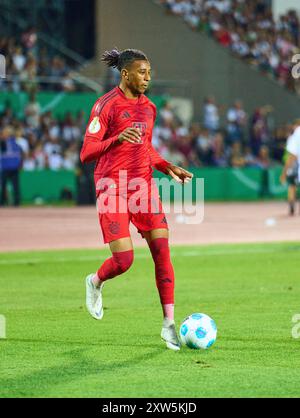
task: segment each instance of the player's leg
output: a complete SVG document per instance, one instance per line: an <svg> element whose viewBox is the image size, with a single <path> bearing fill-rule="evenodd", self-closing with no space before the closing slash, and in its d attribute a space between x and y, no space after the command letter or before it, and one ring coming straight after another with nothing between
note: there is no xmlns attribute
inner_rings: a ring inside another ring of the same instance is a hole
<svg viewBox="0 0 300 418"><path fill-rule="evenodd" d="M169 241L169 231L166 229L156 229L148 232L143 232L143 235L147 242L152 255L155 266L156 283L162 306L164 317L174 320L174 271L170 256Z"/></svg>
<svg viewBox="0 0 300 418"><path fill-rule="evenodd" d="M159 196L158 190L153 181L149 197L145 195L142 197L147 201L148 209L146 213L142 212L133 214L131 219L133 224L138 228L138 230L147 241L150 249L155 266L155 272L156 282L161 302L163 313L163 323L161 336L166 343L167 347L173 350L180 350L180 342L176 332L174 320L174 284L175 280L174 271L170 258L169 239L168 225ZM146 202L141 201L141 204Z"/></svg>
<svg viewBox="0 0 300 418"><path fill-rule="evenodd" d="M133 246L132 242L131 237L126 237L110 242L109 244L112 256L105 261L96 273L93 279L93 282L96 287L100 287L104 282L117 276L127 271L131 266L133 262L134 255L133 250Z"/></svg>
<svg viewBox="0 0 300 418"><path fill-rule="evenodd" d="M174 269L171 261L169 245L169 234L168 229L164 228L165 229L156 229L143 233L144 238L146 239L150 249L155 266L156 283L160 298L163 314L163 323L161 336L166 342L168 348L175 350L180 350L180 342L176 332L174 318L174 288L175 280Z"/></svg>
<svg viewBox="0 0 300 418"><path fill-rule="evenodd" d="M127 237L116 240L109 243L112 254L113 255L104 262L96 273L89 275L86 279L86 305L89 312L95 319L101 320L104 314L103 307L102 293L103 287L106 281L122 274L129 269L133 262L133 248L131 238Z"/></svg>
<svg viewBox="0 0 300 418"><path fill-rule="evenodd" d="M297 186L293 183L291 183L288 188L288 199L290 214L292 217L295 213L295 208L297 197Z"/></svg>
<svg viewBox="0 0 300 418"><path fill-rule="evenodd" d="M99 213L99 219L102 232L105 243L109 244L112 255L100 266L97 272L89 275L86 279L86 305L89 312L95 319L102 319L103 315L102 290L106 281L120 275L129 269L133 262L133 248L129 230L129 218L128 213Z"/></svg>

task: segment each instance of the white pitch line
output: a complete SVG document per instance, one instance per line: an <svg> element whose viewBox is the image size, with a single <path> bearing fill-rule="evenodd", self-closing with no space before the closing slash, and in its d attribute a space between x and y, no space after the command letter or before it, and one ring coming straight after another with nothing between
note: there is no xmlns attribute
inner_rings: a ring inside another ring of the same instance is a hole
<svg viewBox="0 0 300 418"><path fill-rule="evenodd" d="M171 249L171 257L198 257L213 256L232 255L251 254L274 253L279 251L276 249L259 248L257 249L240 249L222 250L186 251L182 251L178 252ZM0 265L24 265L29 264L52 263L62 263L74 261L84 262L87 261L103 261L108 257L98 256L83 256L77 257L75 255L71 257L64 257L49 259L38 258L18 259L20 260L4 259L0 260ZM150 253L148 254L135 254L135 259L145 259L150 258ZM299 248L295 248L295 251L300 251L300 245Z"/></svg>

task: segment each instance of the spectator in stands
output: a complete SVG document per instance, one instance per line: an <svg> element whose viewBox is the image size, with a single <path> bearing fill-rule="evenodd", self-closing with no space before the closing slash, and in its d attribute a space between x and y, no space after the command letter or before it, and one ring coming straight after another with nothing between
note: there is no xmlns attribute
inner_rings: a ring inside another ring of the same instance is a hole
<svg viewBox="0 0 300 418"><path fill-rule="evenodd" d="M28 141L29 149L30 150L34 150L38 144L39 142L38 138L37 133L31 130L28 130L26 136Z"/></svg>
<svg viewBox="0 0 300 418"><path fill-rule="evenodd" d="M266 169L270 167L271 163L269 152L269 148L267 146L263 145L260 149L258 154L257 161L257 166L262 169Z"/></svg>
<svg viewBox="0 0 300 418"><path fill-rule="evenodd" d="M259 108L255 111L251 121L250 132L250 144L254 155L257 156L262 145L267 145L270 139L270 135L268 123L268 115L272 112L272 108L269 106L266 106Z"/></svg>
<svg viewBox="0 0 300 418"><path fill-rule="evenodd" d="M44 144L43 150L48 159L48 161L51 156L55 155L54 161L55 160L56 161L57 160L56 156L59 155L61 155L62 151L62 146L61 142L58 137L52 136L50 134L49 138Z"/></svg>
<svg viewBox="0 0 300 418"><path fill-rule="evenodd" d="M48 161L46 153L44 151L42 143L39 143L35 146L34 151L34 156L36 165L36 169L44 169L47 167Z"/></svg>
<svg viewBox="0 0 300 418"><path fill-rule="evenodd" d="M79 156L78 147L78 143L74 142L65 150L63 157L63 168L67 170L75 170L78 165Z"/></svg>
<svg viewBox="0 0 300 418"><path fill-rule="evenodd" d="M205 129L200 129L200 130L197 137L194 142L195 144L195 149L197 153L198 157L198 158L203 165L211 165L212 161L212 157L213 141L212 137L210 134L208 129L204 128Z"/></svg>
<svg viewBox="0 0 300 418"><path fill-rule="evenodd" d="M257 159L253 154L250 146L246 145L244 150L244 154L245 164L247 167L257 167L258 163L257 164Z"/></svg>
<svg viewBox="0 0 300 418"><path fill-rule="evenodd" d="M37 41L38 39L37 32L35 27L31 26L32 27L28 27L28 28L21 36L22 43L27 53L32 53L35 55L37 51L36 52Z"/></svg>
<svg viewBox="0 0 300 418"><path fill-rule="evenodd" d="M36 95L34 91L32 93L31 91L29 98L29 102L25 108L25 119L28 127L33 129L37 129L39 127L40 121L40 116L41 110L40 105L36 99Z"/></svg>
<svg viewBox="0 0 300 418"><path fill-rule="evenodd" d="M78 128L81 136L83 135L86 129L86 123L85 114L84 110L80 110L77 114L76 121L76 125Z"/></svg>
<svg viewBox="0 0 300 418"><path fill-rule="evenodd" d="M21 127L17 127L15 131L15 136L16 142L22 151L23 155L26 155L29 151L29 144L27 140L24 136L23 128Z"/></svg>
<svg viewBox="0 0 300 418"><path fill-rule="evenodd" d="M246 161L242 151L242 144L239 142L234 142L231 149L230 163L231 167L236 168L238 168L245 167L246 163Z"/></svg>
<svg viewBox="0 0 300 418"><path fill-rule="evenodd" d="M70 112L67 112L64 119L62 123L62 129L61 134L62 138L65 143L70 143L78 141L82 133L78 126L76 125Z"/></svg>
<svg viewBox="0 0 300 418"><path fill-rule="evenodd" d="M24 68L26 63L26 58L22 51L22 49L20 46L16 46L13 53L12 58L12 63L17 74L20 74Z"/></svg>
<svg viewBox="0 0 300 418"><path fill-rule="evenodd" d="M60 85L61 85L61 89L66 92L71 92L75 91L76 87L72 74L70 71L66 73L63 78Z"/></svg>
<svg viewBox="0 0 300 418"><path fill-rule="evenodd" d="M207 130L211 132L215 132L219 129L220 125L220 122L219 107L216 103L215 97L211 96L205 99L203 110L204 126Z"/></svg>
<svg viewBox="0 0 300 418"><path fill-rule="evenodd" d="M33 150L29 150L25 155L23 159L23 163L22 167L24 171L33 171L37 169L38 168L37 165L34 151Z"/></svg>
<svg viewBox="0 0 300 418"><path fill-rule="evenodd" d="M232 107L228 110L227 115L227 139L230 144L236 141L243 141L244 137L244 129L247 123L247 116L245 110L243 109L243 105L241 101L236 101Z"/></svg>
<svg viewBox="0 0 300 418"><path fill-rule="evenodd" d="M284 127L286 126L281 126L276 129L275 130L273 138L271 145L272 158L276 161L280 163L282 163L284 156L286 147L286 143L287 139L291 134L293 130L292 124L291 126Z"/></svg>
<svg viewBox="0 0 300 418"><path fill-rule="evenodd" d="M52 60L49 75L54 78L53 79L54 85L54 90L60 90L61 88L60 84L57 84L57 81L61 78L65 77L69 70L66 64L64 59L58 56L55 56Z"/></svg>
<svg viewBox="0 0 300 418"><path fill-rule="evenodd" d="M49 128L49 132L50 140L54 140L57 141L60 139L61 131L60 125L58 121L59 120L53 119L50 122Z"/></svg>
<svg viewBox="0 0 300 418"><path fill-rule="evenodd" d="M165 122L162 122L162 123L156 126L153 131L153 135L163 141L167 143L171 141L174 135L173 130L173 125Z"/></svg>
<svg viewBox="0 0 300 418"><path fill-rule="evenodd" d="M220 131L215 134L215 135L213 143L212 151L212 156L211 160L213 165L217 167L228 167L228 157L227 152L225 148L224 136L221 131Z"/></svg>
<svg viewBox="0 0 300 418"><path fill-rule="evenodd" d="M31 54L29 55L28 53L28 58L26 63L23 69L20 73L20 77L21 85L23 90L28 92L29 93L37 88L37 78L36 80L37 74L37 61L35 57Z"/></svg>
<svg viewBox="0 0 300 418"><path fill-rule="evenodd" d="M169 102L166 102L162 107L160 110L159 114L160 118L160 122L162 125L166 125L169 126L175 122L175 116L171 106Z"/></svg>
<svg viewBox="0 0 300 418"><path fill-rule="evenodd" d="M8 125L12 125L13 123L14 117L13 110L10 104L11 103L6 103L6 106L2 115L1 116L1 124L3 127Z"/></svg>
<svg viewBox="0 0 300 418"><path fill-rule="evenodd" d="M14 206L19 206L20 202L19 174L22 162L22 152L15 139L12 128L7 126L0 131L0 166L1 188L1 192L0 205L2 206L8 203L7 185L9 181L12 185L13 191L13 202Z"/></svg>
<svg viewBox="0 0 300 418"><path fill-rule="evenodd" d="M171 163L184 167L188 167L188 162L184 155L180 152L178 150L175 144L171 142L168 146L168 147L163 154L162 153L163 158L167 158Z"/></svg>
<svg viewBox="0 0 300 418"><path fill-rule="evenodd" d="M177 143L177 148L180 153L184 155L186 162L185 166L198 166L198 160L197 155L194 149L193 148L193 144L192 137L189 135L184 135L186 136L181 136Z"/></svg>
<svg viewBox="0 0 300 418"><path fill-rule="evenodd" d="M64 161L61 153L59 152L54 148L51 153L48 153L47 156L48 167L50 170L54 170L54 171L62 169L64 164Z"/></svg>
<svg viewBox="0 0 300 418"><path fill-rule="evenodd" d="M223 46L231 49L233 53L252 64L257 66L262 72L278 78L279 82L296 92L297 82L288 76L290 57L297 52L300 46L300 24L297 12L292 10L275 22L269 0L253 0L249 1L241 0L161 0L161 4L165 6L168 12L182 17L193 29L197 28L213 37Z"/></svg>
<svg viewBox="0 0 300 418"><path fill-rule="evenodd" d="M174 132L177 139L175 140L180 141L181 137L185 137L189 135L189 129L183 124L184 123L179 121L175 126Z"/></svg>

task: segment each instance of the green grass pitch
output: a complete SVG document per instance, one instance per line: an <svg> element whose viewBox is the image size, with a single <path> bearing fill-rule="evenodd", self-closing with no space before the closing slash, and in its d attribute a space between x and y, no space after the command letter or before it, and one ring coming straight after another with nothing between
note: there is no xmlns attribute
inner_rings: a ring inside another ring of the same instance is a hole
<svg viewBox="0 0 300 418"><path fill-rule="evenodd" d="M214 318L218 326L217 343L207 351L196 351L184 347L180 352L168 351L160 340L161 312L154 277L153 265L147 249L136 249L134 266L123 276L113 280L104 287L105 314L102 321L94 321L85 310L85 276L97 268L108 255L108 251L80 250L0 254L0 314L6 317L7 338L0 340L0 397L198 397L300 397L300 340L292 338L293 316L300 313L300 286L299 275L300 243L281 244L227 245L192 247L172 247L172 256L176 274L176 313L177 327L188 314L201 311Z"/></svg>

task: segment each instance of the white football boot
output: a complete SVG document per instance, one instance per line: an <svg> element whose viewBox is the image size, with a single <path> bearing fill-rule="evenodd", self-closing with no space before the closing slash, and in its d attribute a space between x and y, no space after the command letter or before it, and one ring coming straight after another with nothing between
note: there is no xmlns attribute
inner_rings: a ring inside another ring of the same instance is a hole
<svg viewBox="0 0 300 418"><path fill-rule="evenodd" d="M88 311L94 319L99 320L103 318L104 311L103 313L102 296L102 291L104 284L104 283L98 288L93 284L92 279L94 275L95 274L90 274L90 275L86 277L86 306Z"/></svg>
<svg viewBox="0 0 300 418"><path fill-rule="evenodd" d="M181 344L177 334L175 326L175 322L166 318L163 320L163 324L161 333L161 337L166 343L167 348L176 351L180 350Z"/></svg>

